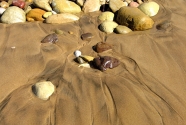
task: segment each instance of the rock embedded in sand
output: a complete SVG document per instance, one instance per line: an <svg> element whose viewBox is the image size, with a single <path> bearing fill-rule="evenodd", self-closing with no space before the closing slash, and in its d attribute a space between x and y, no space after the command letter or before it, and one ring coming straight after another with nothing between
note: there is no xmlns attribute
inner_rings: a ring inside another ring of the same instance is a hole
<svg viewBox="0 0 186 125"><path fill-rule="evenodd" d="M80 13L81 11L80 5L79 7L76 3L75 3L71 1L63 0L53 0L52 3L52 7L55 12L60 13Z"/></svg>
<svg viewBox="0 0 186 125"><path fill-rule="evenodd" d="M126 34L130 32L132 32L132 30L131 29L127 27L122 25L118 25L115 29L115 32L121 34Z"/></svg>
<svg viewBox="0 0 186 125"><path fill-rule="evenodd" d="M41 42L42 43L56 43L58 40L58 38L56 34L54 33L52 34L50 34L45 37Z"/></svg>
<svg viewBox="0 0 186 125"><path fill-rule="evenodd" d="M145 30L149 29L153 27L154 22L149 16L145 15L142 11L137 8L133 7L124 7L120 8L117 15L116 20L118 24L126 26L133 30L139 31L140 30Z"/></svg>
<svg viewBox="0 0 186 125"><path fill-rule="evenodd" d="M34 5L47 11L52 11L52 9L50 5L49 6L49 1L51 0L34 0L33 3Z"/></svg>
<svg viewBox="0 0 186 125"><path fill-rule="evenodd" d="M85 13L92 12L99 11L101 6L100 1L101 0L86 0L84 4L82 9Z"/></svg>
<svg viewBox="0 0 186 125"><path fill-rule="evenodd" d="M32 90L35 95L39 98L43 100L48 100L49 97L53 94L55 90L55 86L49 81L42 81L44 82L39 82L32 86Z"/></svg>
<svg viewBox="0 0 186 125"><path fill-rule="evenodd" d="M106 33L112 33L114 30L118 25L116 22L112 21L103 21L105 22L101 23L99 27L101 31L105 32Z"/></svg>
<svg viewBox="0 0 186 125"><path fill-rule="evenodd" d="M114 13L107 11L106 12L102 12L99 16L98 19L102 21L107 21L105 20L112 21L114 20Z"/></svg>
<svg viewBox="0 0 186 125"><path fill-rule="evenodd" d="M77 59L78 63L82 64L86 62L80 57L75 58Z"/></svg>
<svg viewBox="0 0 186 125"><path fill-rule="evenodd" d="M6 23L16 23L25 22L26 20L25 13L21 8L14 6L7 8L1 17L1 22Z"/></svg>
<svg viewBox="0 0 186 125"><path fill-rule="evenodd" d="M9 6L9 5L6 1L2 1L0 4L0 7L4 8L8 8Z"/></svg>
<svg viewBox="0 0 186 125"><path fill-rule="evenodd" d="M159 9L159 6L156 2L152 1L148 1L150 2L145 2L141 4L140 5L138 8L147 15L150 16L154 16L158 13Z"/></svg>
<svg viewBox="0 0 186 125"><path fill-rule="evenodd" d="M52 15L46 18L45 22L48 23L57 23L58 24L71 22L79 20L79 19L80 18L75 15L68 13L60 13L62 14L58 14Z"/></svg>
<svg viewBox="0 0 186 125"><path fill-rule="evenodd" d="M126 6L128 6L128 4L127 4L121 0L110 0L109 2L109 6L113 12L114 12L118 11L121 7Z"/></svg>
<svg viewBox="0 0 186 125"><path fill-rule="evenodd" d="M24 8L26 3L24 1L20 0L13 0L12 5L16 6L22 9Z"/></svg>
<svg viewBox="0 0 186 125"><path fill-rule="evenodd" d="M93 37L92 33L85 33L81 35L82 40L91 41L91 40Z"/></svg>
<svg viewBox="0 0 186 125"><path fill-rule="evenodd" d="M110 44L109 44L105 42L100 42L96 44L94 49L95 49L96 52L100 53L113 48L112 47Z"/></svg>
<svg viewBox="0 0 186 125"><path fill-rule="evenodd" d="M117 67L120 63L118 59L112 57L106 56L102 56L104 57L98 57L94 58L93 62L94 66L102 71L108 70L106 69L109 68L111 69Z"/></svg>
<svg viewBox="0 0 186 125"><path fill-rule="evenodd" d="M26 15L27 22L28 21L30 22L35 21L42 21L45 19L42 17L44 13L45 13L47 12L43 10L38 8L37 8L30 10Z"/></svg>

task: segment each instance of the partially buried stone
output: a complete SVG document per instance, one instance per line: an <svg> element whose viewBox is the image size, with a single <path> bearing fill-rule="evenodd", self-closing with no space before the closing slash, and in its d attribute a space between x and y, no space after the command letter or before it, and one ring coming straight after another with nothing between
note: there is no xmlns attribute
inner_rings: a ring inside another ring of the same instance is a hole
<svg viewBox="0 0 186 125"><path fill-rule="evenodd" d="M112 21L103 21L105 22L101 23L99 27L101 31L102 31L109 34L110 32L111 34L114 30L114 27L115 29L118 25L116 22Z"/></svg>
<svg viewBox="0 0 186 125"><path fill-rule="evenodd" d="M80 57L75 58L77 59L78 63L82 64L86 62Z"/></svg>
<svg viewBox="0 0 186 125"><path fill-rule="evenodd" d="M15 6L16 6L22 9L25 7L25 2L21 0L13 0L12 4Z"/></svg>
<svg viewBox="0 0 186 125"><path fill-rule="evenodd" d="M68 13L63 13L59 14L55 14L50 16L46 18L45 22L48 23L55 23L59 24L62 23L66 23L75 21L80 20L78 19L80 18L75 15Z"/></svg>
<svg viewBox="0 0 186 125"><path fill-rule="evenodd" d="M34 85L32 87L32 92L39 98L43 100L48 100L49 97L53 94L55 90L55 86L49 81L44 81L42 82L38 82Z"/></svg>
<svg viewBox="0 0 186 125"><path fill-rule="evenodd" d="M26 20L25 13L21 8L14 6L10 7L8 7L5 11L1 17L1 21L4 23L16 23L25 22Z"/></svg>
<svg viewBox="0 0 186 125"><path fill-rule="evenodd" d="M82 40L88 41L92 41L91 40L93 37L92 33L86 33L81 35Z"/></svg>
<svg viewBox="0 0 186 125"><path fill-rule="evenodd" d="M116 20L118 24L127 26L128 27L133 30L137 30L137 31L141 30L145 30L149 29L153 27L154 22L149 16L145 15L142 11L135 7L123 7L119 9L118 12Z"/></svg>
<svg viewBox="0 0 186 125"><path fill-rule="evenodd" d="M57 34L64 34L64 32L62 30L58 29L56 29L55 32Z"/></svg>
<svg viewBox="0 0 186 125"><path fill-rule="evenodd" d="M56 43L58 40L58 38L56 34L54 33L52 34L50 34L45 37L41 42L42 43Z"/></svg>
<svg viewBox="0 0 186 125"><path fill-rule="evenodd" d="M132 32L132 30L131 29L127 27L122 25L118 25L115 29L115 32L121 34L126 34L130 32Z"/></svg>
<svg viewBox="0 0 186 125"><path fill-rule="evenodd" d="M120 63L118 59L112 57L106 56L102 56L104 57L98 57L94 58L93 62L94 66L102 71L108 70L106 69L109 68L111 69L117 67Z"/></svg>
<svg viewBox="0 0 186 125"><path fill-rule="evenodd" d="M37 8L30 10L26 15L27 21L31 22L34 21L42 21L45 19L42 17L44 13L45 13L47 12L43 10L38 8Z"/></svg>
<svg viewBox="0 0 186 125"><path fill-rule="evenodd" d="M94 49L95 49L96 52L100 53L113 48L112 47L110 44L104 42L100 42L96 44Z"/></svg>

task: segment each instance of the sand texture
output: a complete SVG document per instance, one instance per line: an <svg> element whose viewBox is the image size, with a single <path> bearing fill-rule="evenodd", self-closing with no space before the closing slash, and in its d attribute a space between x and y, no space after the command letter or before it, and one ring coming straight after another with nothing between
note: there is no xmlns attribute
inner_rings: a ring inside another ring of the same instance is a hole
<svg viewBox="0 0 186 125"><path fill-rule="evenodd" d="M39 22L8 24L0 24L0 114L0 125L185 125L186 123L186 27L186 1L182 0L174 1L166 0L158 0L157 2L160 6L160 10L158 14L152 18L155 22L154 26L151 30L130 32L129 34L105 34L98 29L98 22L97 17L100 13L98 12L82 15L79 21L63 24L47 24ZM98 55L115 57L120 61L120 65L113 69L109 69L105 72L92 68L78 67L78 63L74 61L75 57L73 54L75 50L80 50L83 54L97 57ZM46 80L50 81L55 85L56 90L52 96L47 101L37 98L32 92L32 86L37 82ZM63 30L63 34L59 34L57 44L45 43L41 43L42 39L57 29ZM102 41L113 45L113 49L99 54L92 49L92 47ZM88 31L94 35L91 41L83 41L80 36Z"/></svg>

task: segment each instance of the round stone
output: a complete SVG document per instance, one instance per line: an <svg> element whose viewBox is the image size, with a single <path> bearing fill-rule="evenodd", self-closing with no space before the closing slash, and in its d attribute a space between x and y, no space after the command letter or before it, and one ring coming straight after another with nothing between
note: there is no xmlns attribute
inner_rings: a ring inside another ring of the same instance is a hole
<svg viewBox="0 0 186 125"><path fill-rule="evenodd" d="M108 20L109 21L113 21L114 17L114 13L107 11L109 12L103 12L99 15L98 19L102 21Z"/></svg>
<svg viewBox="0 0 186 125"><path fill-rule="evenodd" d="M112 21L103 21L105 22L101 23L99 27L101 31L108 33L112 33L114 30L118 25L116 22Z"/></svg>
<svg viewBox="0 0 186 125"><path fill-rule="evenodd" d="M1 18L1 21L4 23L16 23L25 22L26 20L25 13L21 8L14 6L7 8L3 14Z"/></svg>
<svg viewBox="0 0 186 125"><path fill-rule="evenodd" d="M159 5L155 2L153 1L149 1L151 2L145 2L141 4L140 4L138 8L147 15L150 16L154 16L158 13L159 9Z"/></svg>
<svg viewBox="0 0 186 125"><path fill-rule="evenodd" d="M78 57L81 55L81 51L77 50L74 52L74 54L77 58Z"/></svg>
<svg viewBox="0 0 186 125"><path fill-rule="evenodd" d="M44 82L39 82L32 86L32 90L35 95L39 98L43 100L47 100L54 92L55 90L55 86L49 81L42 81Z"/></svg>

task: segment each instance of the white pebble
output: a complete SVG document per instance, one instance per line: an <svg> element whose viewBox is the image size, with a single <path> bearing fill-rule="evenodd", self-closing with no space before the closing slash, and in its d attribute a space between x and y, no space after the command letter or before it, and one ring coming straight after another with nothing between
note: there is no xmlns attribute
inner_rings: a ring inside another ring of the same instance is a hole
<svg viewBox="0 0 186 125"><path fill-rule="evenodd" d="M81 51L77 50L74 52L74 54L77 58L78 57L81 55Z"/></svg>
<svg viewBox="0 0 186 125"><path fill-rule="evenodd" d="M6 9L1 7L0 8L0 15L2 15Z"/></svg>
<svg viewBox="0 0 186 125"><path fill-rule="evenodd" d="M51 10L52 14L58 14L56 12L52 10L52 12Z"/></svg>

